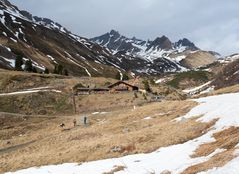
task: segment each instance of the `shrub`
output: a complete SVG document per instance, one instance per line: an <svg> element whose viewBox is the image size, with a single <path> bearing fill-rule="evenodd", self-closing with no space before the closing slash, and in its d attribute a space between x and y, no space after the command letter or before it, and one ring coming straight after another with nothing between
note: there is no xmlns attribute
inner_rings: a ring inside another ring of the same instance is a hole
<svg viewBox="0 0 239 174"><path fill-rule="evenodd" d="M44 74L49 74L49 70L46 68L45 67Z"/></svg>
<svg viewBox="0 0 239 174"><path fill-rule="evenodd" d="M121 80L129 80L129 78L127 74L123 74L123 79Z"/></svg>
<svg viewBox="0 0 239 174"><path fill-rule="evenodd" d="M55 65L55 67L53 73L56 74L68 76L68 70L63 67L63 65L59 64Z"/></svg>
<svg viewBox="0 0 239 174"><path fill-rule="evenodd" d="M26 61L24 70L28 72L32 72L33 70L32 61L30 59Z"/></svg>
<svg viewBox="0 0 239 174"><path fill-rule="evenodd" d="M36 67L33 67L32 70L33 73L37 73L37 71Z"/></svg>
<svg viewBox="0 0 239 174"><path fill-rule="evenodd" d="M120 72L117 72L116 77L115 75L115 79L120 80L121 80L121 76Z"/></svg>
<svg viewBox="0 0 239 174"><path fill-rule="evenodd" d="M81 88L85 88L85 86L83 84L79 83L72 88L74 89Z"/></svg>
<svg viewBox="0 0 239 174"><path fill-rule="evenodd" d="M68 70L66 69L63 70L63 75L68 76L69 74L68 75Z"/></svg>
<svg viewBox="0 0 239 174"><path fill-rule="evenodd" d="M151 89L148 81L146 80L143 81L144 87L144 88L147 92L151 92Z"/></svg>
<svg viewBox="0 0 239 174"><path fill-rule="evenodd" d="M15 63L15 70L20 71L22 71L23 60L22 56L18 55L16 58Z"/></svg>
<svg viewBox="0 0 239 174"><path fill-rule="evenodd" d="M105 85L103 86L109 86L113 83L109 82L105 82Z"/></svg>
<svg viewBox="0 0 239 174"><path fill-rule="evenodd" d="M143 96L144 100L148 100L146 94L143 93Z"/></svg>

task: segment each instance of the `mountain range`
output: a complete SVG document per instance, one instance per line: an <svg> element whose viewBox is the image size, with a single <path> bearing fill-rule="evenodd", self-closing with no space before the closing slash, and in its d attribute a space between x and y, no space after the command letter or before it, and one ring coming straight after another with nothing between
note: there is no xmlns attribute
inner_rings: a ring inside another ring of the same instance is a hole
<svg viewBox="0 0 239 174"><path fill-rule="evenodd" d="M110 32L98 37L92 38L91 40L107 48L113 52L111 53L119 57L125 57L128 59L134 59L139 58L146 61L149 68L142 67L142 71L137 70L135 71L148 73L150 74L154 73L173 72L187 69L196 68L207 65L215 61L217 56L221 56L217 53L213 52L209 52L201 50L192 42L185 38L181 39L174 43L166 36L158 37L154 40L147 40L147 41L135 38L128 38L122 35L118 32L114 30L110 31Z"/></svg>
<svg viewBox="0 0 239 174"><path fill-rule="evenodd" d="M217 53L200 50L194 43L185 38L173 43L167 36L158 37L154 40L145 41L134 37L132 38L125 37L118 32L113 30L101 36L90 39L78 36L72 33L60 24L49 19L35 16L26 11L19 10L17 7L6 0L0 0L0 68L10 69L14 69L14 63L17 55L23 56L24 61L31 59L33 65L39 72L44 71L46 67L52 72L56 64L61 64L68 70L69 74L79 76L96 76L115 77L120 71L121 77L125 73L144 75L157 75L168 72L175 72L198 68L213 63L216 59Z"/></svg>

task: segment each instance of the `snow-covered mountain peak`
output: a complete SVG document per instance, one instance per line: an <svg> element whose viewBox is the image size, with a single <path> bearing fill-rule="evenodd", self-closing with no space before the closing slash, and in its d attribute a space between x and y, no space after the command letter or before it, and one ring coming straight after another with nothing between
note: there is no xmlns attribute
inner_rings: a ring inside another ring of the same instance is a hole
<svg viewBox="0 0 239 174"><path fill-rule="evenodd" d="M192 50L198 50L199 48L195 46L195 44L187 39L188 38L182 38L184 39L180 39L177 43L176 41L175 46L177 48L182 47L186 47L191 49Z"/></svg>
<svg viewBox="0 0 239 174"><path fill-rule="evenodd" d="M120 37L120 36L119 32L115 30L112 30L109 32L110 36L114 37L118 38L116 37Z"/></svg>
<svg viewBox="0 0 239 174"><path fill-rule="evenodd" d="M168 37L164 35L155 39L151 41L151 40L146 41L135 37L131 38L121 35L118 31L112 30L110 32L102 35L98 37L92 38L91 40L108 48L114 52L122 51L124 52L137 54L139 53L142 55L143 52L147 53L152 52L159 51L160 53L163 49L163 51L180 52L187 50L193 50L191 51L200 50L194 44L194 43L185 38L180 40L177 42L173 43Z"/></svg>
<svg viewBox="0 0 239 174"><path fill-rule="evenodd" d="M161 50L159 49L164 50L169 50L173 48L173 44L172 43L169 39L169 38L163 35L162 37L158 37L153 41L151 42L147 49L148 50L153 49L153 50L157 49L155 50Z"/></svg>
<svg viewBox="0 0 239 174"><path fill-rule="evenodd" d="M3 21L5 17L5 14L7 14L14 18L19 18L26 21L31 22L37 25L41 25L45 27L47 27L51 29L55 29L65 33L70 33L70 32L58 23L46 18L42 18L35 16L28 12L23 10L19 10L18 7L17 7L9 2L10 1L5 0L1 0L0 3L0 17L2 20Z"/></svg>

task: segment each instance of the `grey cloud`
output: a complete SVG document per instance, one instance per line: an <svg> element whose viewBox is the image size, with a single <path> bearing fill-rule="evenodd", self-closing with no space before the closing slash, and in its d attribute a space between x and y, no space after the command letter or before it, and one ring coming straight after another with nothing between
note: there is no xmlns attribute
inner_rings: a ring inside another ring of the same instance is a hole
<svg viewBox="0 0 239 174"><path fill-rule="evenodd" d="M50 18L60 23L73 32L82 36L89 37L93 37L105 33L111 29L115 29L127 36L133 37L134 36L145 39L152 39L158 36L166 35L174 41L184 37L188 38L197 44L200 48L208 50L213 50L225 55L239 52L239 0L150 0L66 0L26 0L22 1L16 0L9 0L13 3L17 5L22 9L26 9L35 15Z"/></svg>

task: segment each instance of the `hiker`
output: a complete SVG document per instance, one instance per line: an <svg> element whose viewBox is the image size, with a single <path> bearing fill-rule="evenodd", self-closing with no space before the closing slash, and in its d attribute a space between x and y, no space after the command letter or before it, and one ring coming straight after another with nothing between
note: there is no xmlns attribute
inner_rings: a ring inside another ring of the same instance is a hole
<svg viewBox="0 0 239 174"><path fill-rule="evenodd" d="M84 116L84 121L83 119L84 125L87 125L87 118L88 117Z"/></svg>
<svg viewBox="0 0 239 174"><path fill-rule="evenodd" d="M77 123L76 119L73 119L73 124L75 128L77 124Z"/></svg>

